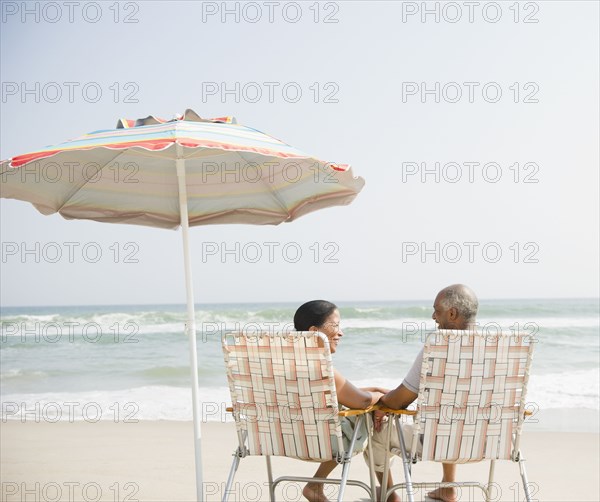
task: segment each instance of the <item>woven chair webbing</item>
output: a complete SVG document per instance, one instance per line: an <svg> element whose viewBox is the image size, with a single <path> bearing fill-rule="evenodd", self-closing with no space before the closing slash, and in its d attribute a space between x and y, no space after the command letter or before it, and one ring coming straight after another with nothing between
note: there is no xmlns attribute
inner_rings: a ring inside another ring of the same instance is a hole
<svg viewBox="0 0 600 502"><path fill-rule="evenodd" d="M341 431L337 414L338 408L331 358L329 350L319 346L316 337L297 333L292 335L272 334L265 333L251 336L238 335L229 337L231 343L224 344L224 350L235 421L239 431L247 432L247 446L249 455L277 455L308 460L324 461L333 459L331 441L341 441Z"/></svg>
<svg viewBox="0 0 600 502"><path fill-rule="evenodd" d="M528 336L503 335L488 336L462 332L440 332L429 336L424 349L419 393L416 434L423 434L423 460L449 461L458 463L476 461L484 459L510 459L512 454L513 435L519 433L523 419L524 401L532 347L531 340Z"/></svg>

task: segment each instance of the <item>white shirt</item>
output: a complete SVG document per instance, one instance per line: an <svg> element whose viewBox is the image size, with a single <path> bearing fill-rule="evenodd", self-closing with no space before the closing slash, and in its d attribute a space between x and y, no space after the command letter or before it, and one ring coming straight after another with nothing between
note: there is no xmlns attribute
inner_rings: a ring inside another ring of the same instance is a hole
<svg viewBox="0 0 600 502"><path fill-rule="evenodd" d="M408 373L402 383L405 387L416 394L418 394L419 388L420 378L423 356L423 347L421 349Z"/></svg>

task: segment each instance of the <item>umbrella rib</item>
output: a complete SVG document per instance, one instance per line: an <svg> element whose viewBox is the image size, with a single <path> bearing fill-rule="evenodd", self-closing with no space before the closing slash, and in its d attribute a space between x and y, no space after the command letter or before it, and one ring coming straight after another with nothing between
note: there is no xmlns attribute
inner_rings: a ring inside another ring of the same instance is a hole
<svg viewBox="0 0 600 502"><path fill-rule="evenodd" d="M93 177L90 177L84 181L81 185L77 186L75 190L71 191L56 211L59 213L67 203L71 200L73 196L81 190ZM114 162L117 158L126 153L126 150L120 150L117 155L116 155L102 166L97 172L96 174L101 171L110 163Z"/></svg>
<svg viewBox="0 0 600 502"><path fill-rule="evenodd" d="M280 207L287 215L289 220L291 214L287 206L283 201L278 195L276 191L267 183L263 181L263 178L261 178L261 181L266 188ZM240 151L235 153L248 164L249 162Z"/></svg>

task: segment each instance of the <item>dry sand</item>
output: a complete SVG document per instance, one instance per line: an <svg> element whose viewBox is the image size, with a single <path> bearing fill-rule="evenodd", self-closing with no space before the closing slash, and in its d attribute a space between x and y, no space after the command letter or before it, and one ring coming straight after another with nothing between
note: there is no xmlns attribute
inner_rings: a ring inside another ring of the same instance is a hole
<svg viewBox="0 0 600 502"><path fill-rule="evenodd" d="M192 422L170 422L164 421L128 423L99 422L95 423L77 422L38 423L7 421L0 424L2 502L26 501L193 501L195 497L192 432ZM535 493L533 498L542 501L599 501L599 434L559 432L525 432L522 445L530 482ZM237 439L234 424L208 423L203 425L203 458L206 501L220 500ZM257 457L242 459L230 501L268 500L265 459ZM524 499L518 468L514 463L502 461L497 463L496 480L499 489L495 501L519 501ZM287 459L273 458L274 475L312 475L317 464ZM487 481L488 462L458 467L459 480ZM413 470L414 480L437 481L441 475L441 466L430 462L417 464ZM276 500L301 501L299 485L291 484L278 489ZM350 475L368 483L368 471L361 457L356 457ZM367 500L365 492L350 486L346 492L346 500ZM465 490L460 497L461 502L481 500L481 493ZM396 480L400 481L400 464L398 460L393 468ZM417 492L416 500L425 500L423 493ZM339 466L334 473L339 475Z"/></svg>

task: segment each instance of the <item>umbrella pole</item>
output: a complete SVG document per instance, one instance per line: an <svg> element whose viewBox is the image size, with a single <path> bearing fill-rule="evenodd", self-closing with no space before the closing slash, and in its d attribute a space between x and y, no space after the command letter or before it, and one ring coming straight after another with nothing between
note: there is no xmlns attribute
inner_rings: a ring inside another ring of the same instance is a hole
<svg viewBox="0 0 600 502"><path fill-rule="evenodd" d="M189 224L187 202L187 194L185 176L185 160L179 157L181 146L177 144L177 152L176 167L178 179L181 226L182 230L186 288L188 321L186 325L189 341L190 363L191 367L194 433L195 468L196 474L196 501L203 502L203 481L201 451L201 430L199 404L198 368L196 344L196 331L193 288L191 268L189 237Z"/></svg>

